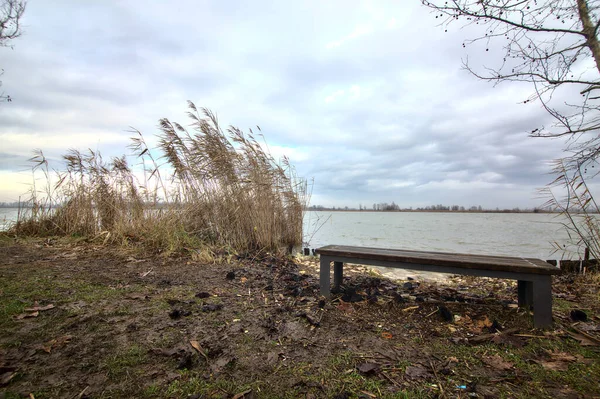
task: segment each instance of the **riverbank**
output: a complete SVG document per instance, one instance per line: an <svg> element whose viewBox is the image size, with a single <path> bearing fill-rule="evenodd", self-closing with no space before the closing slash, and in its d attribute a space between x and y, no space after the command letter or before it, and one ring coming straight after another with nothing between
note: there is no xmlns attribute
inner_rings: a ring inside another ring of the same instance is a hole
<svg viewBox="0 0 600 399"><path fill-rule="evenodd" d="M242 398L507 397L592 397L600 395L599 282L598 276L558 276L554 283L554 329L547 331L532 330L531 314L516 307L516 288L514 282L492 279L455 277L442 284L411 280L391 281L357 266L346 274L345 291L326 301L319 297L316 260L222 255L214 259L202 254L183 257L160 257L70 240L47 239L20 241L4 238L0 250L0 387L5 397L152 398ZM582 310L589 320L585 322L571 320L573 310Z"/></svg>

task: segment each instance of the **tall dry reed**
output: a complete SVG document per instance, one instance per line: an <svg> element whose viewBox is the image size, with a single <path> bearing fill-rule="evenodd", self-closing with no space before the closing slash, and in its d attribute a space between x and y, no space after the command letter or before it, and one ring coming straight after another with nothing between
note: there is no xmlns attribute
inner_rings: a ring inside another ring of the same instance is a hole
<svg viewBox="0 0 600 399"><path fill-rule="evenodd" d="M35 172L43 172L44 188L33 185L31 191L32 212L17 222L13 229L16 234L39 235L76 235L124 244L135 242L157 250L170 252L202 246L228 248L238 251L277 250L302 244L302 214L307 198L307 182L297 177L287 157L279 163L257 141L251 129L248 135L233 126L223 132L215 115L207 109L199 109L190 101L188 116L192 119L191 131L167 119L159 120L158 148L149 148L141 132L134 130L130 149L136 160L134 167L129 166L126 155L106 162L98 152L70 150L63 157L65 164L60 170L50 171L45 155L39 150L32 159Z"/></svg>

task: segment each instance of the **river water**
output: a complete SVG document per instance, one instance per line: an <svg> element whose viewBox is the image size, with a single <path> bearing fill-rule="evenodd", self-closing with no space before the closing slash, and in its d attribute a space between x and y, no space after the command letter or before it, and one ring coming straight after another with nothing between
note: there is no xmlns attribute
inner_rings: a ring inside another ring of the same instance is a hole
<svg viewBox="0 0 600 399"><path fill-rule="evenodd" d="M18 214L18 209L16 208L0 208L0 231L6 230L13 222L17 220Z"/></svg>

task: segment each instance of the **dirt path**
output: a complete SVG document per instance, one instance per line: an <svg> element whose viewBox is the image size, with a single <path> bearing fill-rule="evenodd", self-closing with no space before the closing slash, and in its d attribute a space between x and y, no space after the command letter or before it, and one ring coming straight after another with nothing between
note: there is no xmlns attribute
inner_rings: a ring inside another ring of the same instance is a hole
<svg viewBox="0 0 600 399"><path fill-rule="evenodd" d="M221 260L215 264L202 264L190 258L146 257L111 248L51 240L22 243L6 242L0 249L0 383L1 397L68 398L247 398L502 397L600 397L600 356L598 350L598 279L562 277L554 285L556 330L543 332L531 329L531 314L516 307L516 286L508 280L452 278L446 285L408 281L392 282L359 268L346 276L344 291L328 302L319 297L316 262L297 263L270 257ZM573 309L582 309L589 321L575 322L569 318Z"/></svg>

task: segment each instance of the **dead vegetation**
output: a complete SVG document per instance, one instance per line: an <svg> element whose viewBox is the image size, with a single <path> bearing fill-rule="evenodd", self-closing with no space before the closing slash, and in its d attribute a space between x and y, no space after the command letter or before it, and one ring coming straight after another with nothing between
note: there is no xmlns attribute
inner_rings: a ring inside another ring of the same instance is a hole
<svg viewBox="0 0 600 399"><path fill-rule="evenodd" d="M215 115L206 109L199 110L189 101L189 116L193 123L191 132L178 123L163 119L159 121L158 148L149 148L141 132L134 130L131 147L132 154L105 161L100 153L89 150L86 154L72 148L64 157L64 168L51 169L42 151L38 150L32 160L34 164L34 177L41 177L42 185L35 178L31 193L32 210L21 215L10 232L19 236L82 236L102 242L122 245L139 244L148 249L169 253L185 250L193 251L206 247L205 255L213 251L247 251L287 249L302 243L302 212L306 197L306 181L298 178L286 157L279 164L256 139L251 129L249 135L232 126L224 133ZM133 156L135 165L128 164Z"/></svg>

